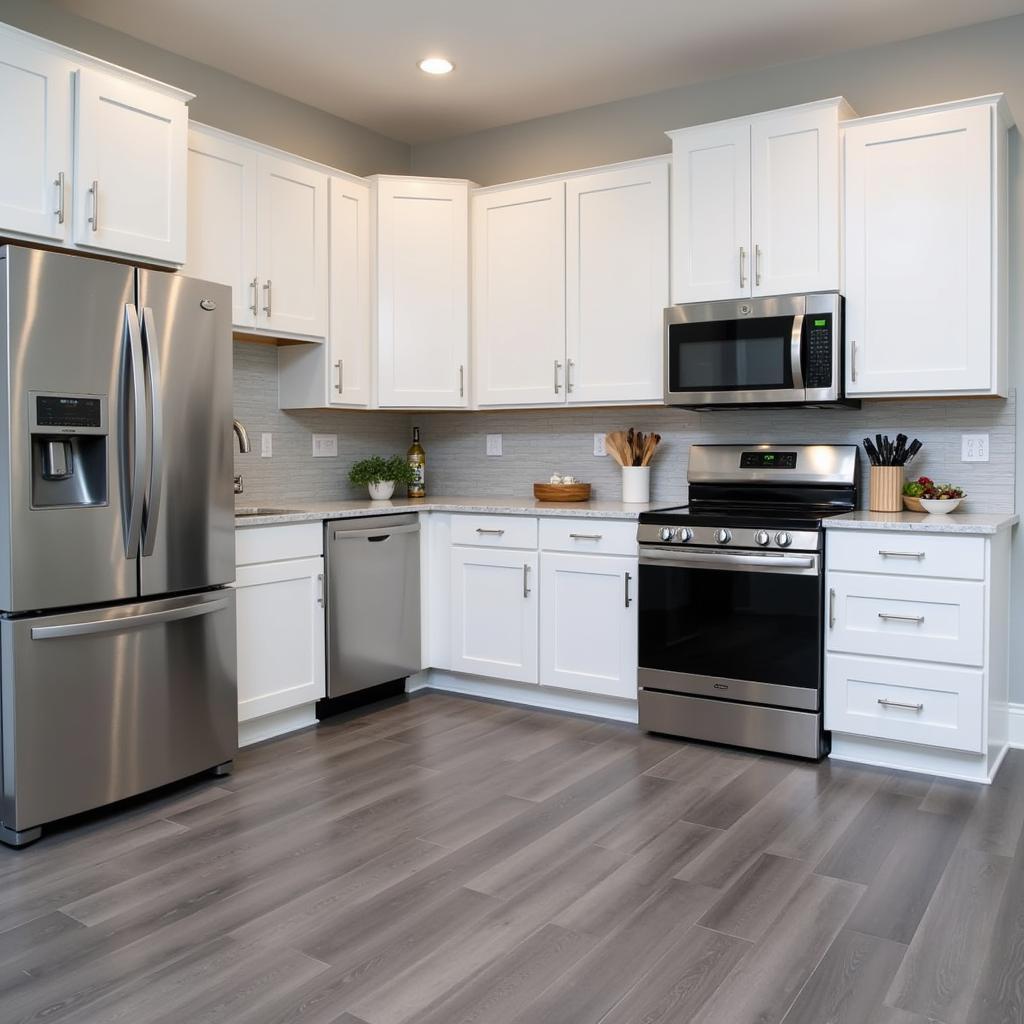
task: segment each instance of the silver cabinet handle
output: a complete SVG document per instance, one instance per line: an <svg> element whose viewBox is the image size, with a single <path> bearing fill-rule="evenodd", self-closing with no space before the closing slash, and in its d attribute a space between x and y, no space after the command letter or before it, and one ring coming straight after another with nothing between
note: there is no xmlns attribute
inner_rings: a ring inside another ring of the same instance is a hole
<svg viewBox="0 0 1024 1024"><path fill-rule="evenodd" d="M32 640L41 640L67 638L122 631L163 623L208 615L225 609L229 606L226 598L199 604L134 615L128 615L90 621L49 626L33 627L30 634Z"/></svg>
<svg viewBox="0 0 1024 1024"><path fill-rule="evenodd" d="M631 576L628 572L624 574L624 604L626 608L630 607L631 603L630 588Z"/></svg>
<svg viewBox="0 0 1024 1024"><path fill-rule="evenodd" d="M922 615L916 616L897 614L893 613L879 612L877 617L884 621L901 621L919 624L923 623L926 618Z"/></svg>
<svg viewBox="0 0 1024 1024"><path fill-rule="evenodd" d="M906 558L910 559L921 560L925 558L926 553L922 551L915 552L888 550L879 549L878 554L884 558Z"/></svg>
<svg viewBox="0 0 1024 1024"><path fill-rule="evenodd" d="M743 289L746 285L745 265L746 261L746 251L745 247L741 246L739 248L739 287Z"/></svg>
<svg viewBox="0 0 1024 1024"><path fill-rule="evenodd" d="M566 366L566 389L567 393L572 393L574 389L573 372L575 365L574 360L568 358Z"/></svg>
<svg viewBox="0 0 1024 1024"><path fill-rule="evenodd" d="M851 376L852 382L857 382L857 352L858 346L856 340L851 340Z"/></svg>
<svg viewBox="0 0 1024 1024"><path fill-rule="evenodd" d="M258 312L258 303L259 281L258 277L254 277L251 281L249 286L252 294L251 296L252 300L249 308L253 315L256 316Z"/></svg>
<svg viewBox="0 0 1024 1024"><path fill-rule="evenodd" d="M912 710L918 712L923 711L923 703L908 703L896 701L892 701L884 698L878 698L876 702L884 708L898 708Z"/></svg>
<svg viewBox="0 0 1024 1024"><path fill-rule="evenodd" d="M92 215L87 219L91 226L91 230L95 233L98 229L98 215L99 209L98 186L98 180L93 180L91 187L88 189L88 193L92 198Z"/></svg>
<svg viewBox="0 0 1024 1024"><path fill-rule="evenodd" d="M65 173L62 171L58 173L54 183L57 189L57 209L54 211L58 220L58 224L64 224L65 220Z"/></svg>
<svg viewBox="0 0 1024 1024"><path fill-rule="evenodd" d="M504 535L505 531L504 529L490 528L480 528L476 528L476 532L481 535L491 535L500 536Z"/></svg>
<svg viewBox="0 0 1024 1024"><path fill-rule="evenodd" d="M465 396L464 377L464 365L459 365L459 397L462 398Z"/></svg>
<svg viewBox="0 0 1024 1024"><path fill-rule="evenodd" d="M262 286L265 293L265 303L262 309L269 318L272 312L272 282L268 279Z"/></svg>
<svg viewBox="0 0 1024 1024"><path fill-rule="evenodd" d="M597 541L601 540L603 535L598 533L592 534L570 532L569 536L571 539L580 540L590 540Z"/></svg>
<svg viewBox="0 0 1024 1024"><path fill-rule="evenodd" d="M554 392L556 395L560 393L560 381L559 376L562 366L562 365L558 360L554 360Z"/></svg>
<svg viewBox="0 0 1024 1024"><path fill-rule="evenodd" d="M151 556L154 551L162 499L163 467L163 435L161 375L158 356L159 340L157 334L153 309L147 306L143 310L141 325L142 330L143 356L146 373L150 412L150 458L148 487L143 509L142 530L142 556Z"/></svg>
<svg viewBox="0 0 1024 1024"><path fill-rule="evenodd" d="M324 575L322 572L318 574L318 603L321 608L325 607Z"/></svg>
<svg viewBox="0 0 1024 1024"><path fill-rule="evenodd" d="M832 629L835 627L836 617L835 611L836 605L836 592L834 588L829 588L829 628Z"/></svg>
<svg viewBox="0 0 1024 1024"><path fill-rule="evenodd" d="M336 361L335 366L337 373L336 389L339 395L343 393L343 361L340 359Z"/></svg>
<svg viewBox="0 0 1024 1024"><path fill-rule="evenodd" d="M529 582L529 576L530 566L524 563L523 568L523 597L527 599L530 593Z"/></svg>
<svg viewBox="0 0 1024 1024"><path fill-rule="evenodd" d="M759 245L755 245L755 286L761 286L761 265L762 251Z"/></svg>

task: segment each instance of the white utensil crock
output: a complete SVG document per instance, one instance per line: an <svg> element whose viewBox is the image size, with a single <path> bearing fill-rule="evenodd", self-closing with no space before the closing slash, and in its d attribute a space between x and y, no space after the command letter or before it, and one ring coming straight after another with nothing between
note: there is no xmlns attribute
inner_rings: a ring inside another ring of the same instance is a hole
<svg viewBox="0 0 1024 1024"><path fill-rule="evenodd" d="M650 503L650 466L641 467L622 467L622 502L627 503Z"/></svg>

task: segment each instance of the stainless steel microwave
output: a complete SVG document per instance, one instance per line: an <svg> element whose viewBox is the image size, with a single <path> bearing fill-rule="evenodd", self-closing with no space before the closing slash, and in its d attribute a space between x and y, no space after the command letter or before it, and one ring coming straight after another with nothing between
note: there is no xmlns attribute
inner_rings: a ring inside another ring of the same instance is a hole
<svg viewBox="0 0 1024 1024"><path fill-rule="evenodd" d="M706 408L758 405L798 405L859 404L844 401L843 336L844 299L838 292L753 298L672 306L665 309L665 400L667 405Z"/></svg>

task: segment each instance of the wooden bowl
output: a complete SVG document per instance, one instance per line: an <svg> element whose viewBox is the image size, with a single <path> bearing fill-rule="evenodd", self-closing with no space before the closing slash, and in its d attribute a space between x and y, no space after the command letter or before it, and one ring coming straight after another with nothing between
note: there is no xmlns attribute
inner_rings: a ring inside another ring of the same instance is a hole
<svg viewBox="0 0 1024 1024"><path fill-rule="evenodd" d="M919 498L911 496L903 495L902 498L905 510L920 513L926 512Z"/></svg>
<svg viewBox="0 0 1024 1024"><path fill-rule="evenodd" d="M589 500L591 495L591 484L587 483L564 484L534 483L533 488L534 495L537 500L547 502L580 502Z"/></svg>

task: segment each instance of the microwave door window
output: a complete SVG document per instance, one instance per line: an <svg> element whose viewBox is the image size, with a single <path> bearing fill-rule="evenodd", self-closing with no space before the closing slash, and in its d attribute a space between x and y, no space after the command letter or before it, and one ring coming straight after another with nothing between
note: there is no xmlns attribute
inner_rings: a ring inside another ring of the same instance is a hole
<svg viewBox="0 0 1024 1024"><path fill-rule="evenodd" d="M792 388L792 380L789 353L789 329L792 323L791 318L766 318L746 323L724 322L674 325L670 330L671 341L670 366L673 390L683 392L738 391Z"/></svg>

